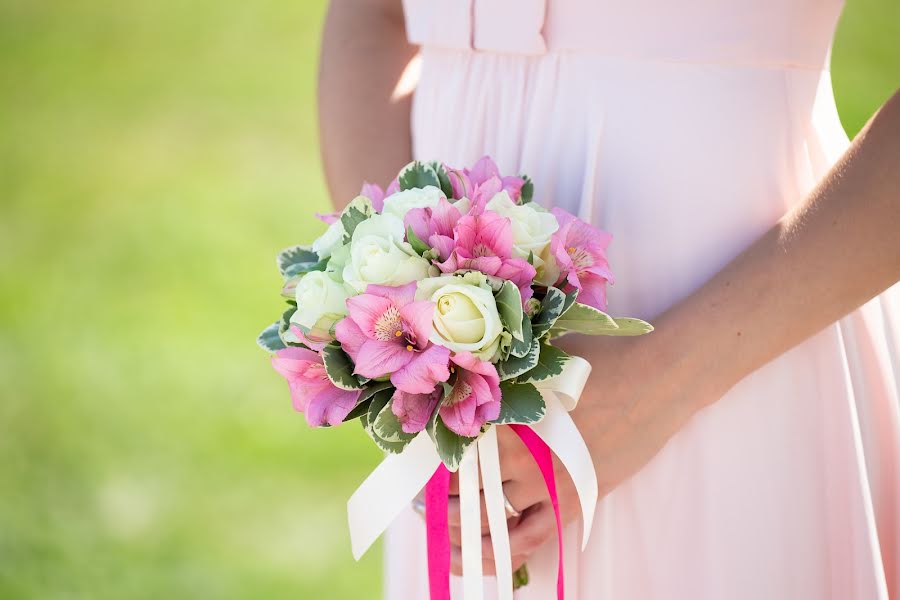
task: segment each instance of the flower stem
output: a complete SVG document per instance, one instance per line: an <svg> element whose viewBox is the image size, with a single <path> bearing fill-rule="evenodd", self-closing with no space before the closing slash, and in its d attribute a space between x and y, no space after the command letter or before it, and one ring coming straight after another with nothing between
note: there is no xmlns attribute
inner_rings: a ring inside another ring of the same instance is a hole
<svg viewBox="0 0 900 600"><path fill-rule="evenodd" d="M529 575L527 565L523 564L522 566L513 573L513 590L523 587L529 583Z"/></svg>

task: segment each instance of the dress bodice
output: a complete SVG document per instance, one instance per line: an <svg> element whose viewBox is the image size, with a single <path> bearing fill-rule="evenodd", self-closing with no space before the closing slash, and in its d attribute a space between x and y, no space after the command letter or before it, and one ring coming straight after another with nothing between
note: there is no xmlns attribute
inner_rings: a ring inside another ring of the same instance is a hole
<svg viewBox="0 0 900 600"><path fill-rule="evenodd" d="M626 2L611 0L404 0L408 37L413 43L454 49L532 55L569 51L594 52L616 57L686 62L731 63L775 67L824 68L827 64L830 46L843 0L683 0L676 2L657 0L637 0Z"/></svg>

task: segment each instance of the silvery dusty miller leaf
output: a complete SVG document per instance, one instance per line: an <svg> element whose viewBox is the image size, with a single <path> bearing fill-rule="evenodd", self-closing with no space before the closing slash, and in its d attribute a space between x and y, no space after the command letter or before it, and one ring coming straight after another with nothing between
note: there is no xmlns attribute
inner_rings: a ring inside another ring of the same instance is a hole
<svg viewBox="0 0 900 600"><path fill-rule="evenodd" d="M326 372L329 378L336 387L346 390L353 390L362 389L362 386L353 374L354 367L352 361L341 348L337 343L331 343L324 347L322 351L322 356Z"/></svg>
<svg viewBox="0 0 900 600"><path fill-rule="evenodd" d="M545 416L546 406L541 394L532 383L515 383L507 381L500 384L502 398L500 415L493 423L502 424L510 424L514 423L527 424L538 422Z"/></svg>

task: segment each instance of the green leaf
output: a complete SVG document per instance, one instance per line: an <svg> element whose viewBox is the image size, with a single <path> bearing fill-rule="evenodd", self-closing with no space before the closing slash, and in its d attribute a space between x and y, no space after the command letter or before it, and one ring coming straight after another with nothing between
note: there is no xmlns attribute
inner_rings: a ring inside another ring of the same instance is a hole
<svg viewBox="0 0 900 600"><path fill-rule="evenodd" d="M398 181L401 191L416 188L423 188L427 186L442 187L437 173L431 165L417 161L413 161L403 168L398 177Z"/></svg>
<svg viewBox="0 0 900 600"><path fill-rule="evenodd" d="M378 414L372 424L373 433L379 437L382 441L393 443L409 442L417 435L414 433L407 433L402 430L402 426L392 410L393 397L382 409Z"/></svg>
<svg viewBox="0 0 900 600"><path fill-rule="evenodd" d="M406 235L407 241L412 247L415 252L421 256L431 248L413 232L412 228L408 226L406 230Z"/></svg>
<svg viewBox="0 0 900 600"><path fill-rule="evenodd" d="M354 366L350 358L342 349L339 344L333 342L324 347L322 351L322 357L328 377L335 386L344 390L357 390L363 387L353 374Z"/></svg>
<svg viewBox="0 0 900 600"><path fill-rule="evenodd" d="M391 401L393 393L393 389L385 389L374 394L369 402L368 408L365 414L361 415L360 419L366 431L376 444L383 450L392 453L401 453L412 438L399 441L390 441L382 439L375 431L374 424L378 419L382 412L391 410L389 404Z"/></svg>
<svg viewBox="0 0 900 600"><path fill-rule="evenodd" d="M571 307L576 301L579 293L579 289L574 289L565 295L565 300L561 314L565 314Z"/></svg>
<svg viewBox="0 0 900 600"><path fill-rule="evenodd" d="M518 287L510 281L506 279L495 297L497 307L502 323L512 336L514 340L524 341L522 326L523 313L521 296Z"/></svg>
<svg viewBox="0 0 900 600"><path fill-rule="evenodd" d="M443 164L438 161L432 161L428 163L436 173L439 181L439 186L446 198L453 198L453 188L448 174Z"/></svg>
<svg viewBox="0 0 900 600"><path fill-rule="evenodd" d="M613 318L619 328L603 333L603 335L618 336L637 336L652 332L654 328L651 324L640 319L623 317Z"/></svg>
<svg viewBox="0 0 900 600"><path fill-rule="evenodd" d="M340 219L345 232L344 243L349 242L357 226L372 216L375 212L372 202L367 198L359 195L346 206L341 215Z"/></svg>
<svg viewBox="0 0 900 600"><path fill-rule="evenodd" d="M501 361L496 364L497 370L501 380L507 380L532 370L539 363L540 344L538 339L534 338L528 352L522 357L518 357L511 355L505 360Z"/></svg>
<svg viewBox="0 0 900 600"><path fill-rule="evenodd" d="M427 430L429 435L435 444L436 450L445 466L451 471L456 471L463 456L468 446L477 440L477 437L468 437L460 436L449 429L443 422L440 416L437 413L434 418L430 421Z"/></svg>
<svg viewBox="0 0 900 600"><path fill-rule="evenodd" d="M257 338L257 343L260 347L269 352L275 352L287 347L280 337L279 331L281 324L281 320L280 320L265 328Z"/></svg>
<svg viewBox="0 0 900 600"><path fill-rule="evenodd" d="M565 308L566 296L562 291L554 287L548 287L545 297L541 302L541 306L540 311L536 314L532 320L532 333L534 337L539 338L549 331L558 318L563 314Z"/></svg>
<svg viewBox="0 0 900 600"><path fill-rule="evenodd" d="M536 366L522 377L518 380L527 382L542 381L560 374L566 364L570 359L570 355L557 347L547 344L542 344L540 350L539 358Z"/></svg>
<svg viewBox="0 0 900 600"><path fill-rule="evenodd" d="M546 406L542 396L535 386L530 383L514 383L507 381L500 384L502 398L500 416L493 422L499 424L528 424L538 422L545 416Z"/></svg>
<svg viewBox="0 0 900 600"><path fill-rule="evenodd" d="M533 200L534 187L533 183L529 176L525 175L520 176L523 178L525 182L521 189L521 203L527 203Z"/></svg>
<svg viewBox="0 0 900 600"><path fill-rule="evenodd" d="M288 280L297 275L316 270L324 270L328 260L320 260L317 254L305 246L294 246L282 250L277 256L277 264L280 272L284 279Z"/></svg>
<svg viewBox="0 0 900 600"><path fill-rule="evenodd" d="M523 313L522 322L522 340L513 339L508 353L516 357L521 358L528 354L532 346L533 334L531 321L527 314Z"/></svg>
<svg viewBox="0 0 900 600"><path fill-rule="evenodd" d="M575 302L553 325L553 329L592 335L602 335L619 328L615 320L605 313L593 307Z"/></svg>
<svg viewBox="0 0 900 600"><path fill-rule="evenodd" d="M375 382L365 387L357 401L356 405L344 419L345 422L362 416L368 409L371 398L378 392L391 388L392 384L388 381L382 382Z"/></svg>

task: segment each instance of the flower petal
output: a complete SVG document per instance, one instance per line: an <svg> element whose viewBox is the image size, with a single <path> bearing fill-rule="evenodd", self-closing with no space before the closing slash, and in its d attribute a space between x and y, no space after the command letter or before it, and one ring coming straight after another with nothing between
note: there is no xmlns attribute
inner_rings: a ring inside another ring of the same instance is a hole
<svg viewBox="0 0 900 600"><path fill-rule="evenodd" d="M362 390L342 390L332 385L328 385L311 394L304 413L310 426L317 427L326 424L334 426L339 425L355 406Z"/></svg>
<svg viewBox="0 0 900 600"><path fill-rule="evenodd" d="M348 298L346 303L348 309L349 317L354 320L366 337L372 340L376 338L375 326L378 321L389 309L393 307L393 303L390 299L370 293L367 293Z"/></svg>
<svg viewBox="0 0 900 600"><path fill-rule="evenodd" d="M431 418L443 394L442 388L434 388L430 393L411 394L398 390L394 394L391 408L393 413L398 419L404 432L409 433L414 433L424 430Z"/></svg>
<svg viewBox="0 0 900 600"><path fill-rule="evenodd" d="M393 341L385 342L369 339L362 344L357 356L354 373L370 378L377 378L398 371L413 359L416 353L407 349L401 344Z"/></svg>
<svg viewBox="0 0 900 600"><path fill-rule="evenodd" d="M418 349L424 349L428 342L433 328L432 322L435 306L434 302L426 301L416 301L405 305L400 310L400 315L404 330L414 339Z"/></svg>
<svg viewBox="0 0 900 600"><path fill-rule="evenodd" d="M448 364L450 353L449 349L433 344L421 352L411 352L414 358L401 368L395 370L391 377L391 381L397 389L411 394L426 393L431 391L438 382L448 381L450 375Z"/></svg>
<svg viewBox="0 0 900 600"><path fill-rule="evenodd" d="M335 337L341 344L342 349L346 352L355 363L361 346L368 339L360 328L352 318L345 318L338 322L335 328Z"/></svg>

